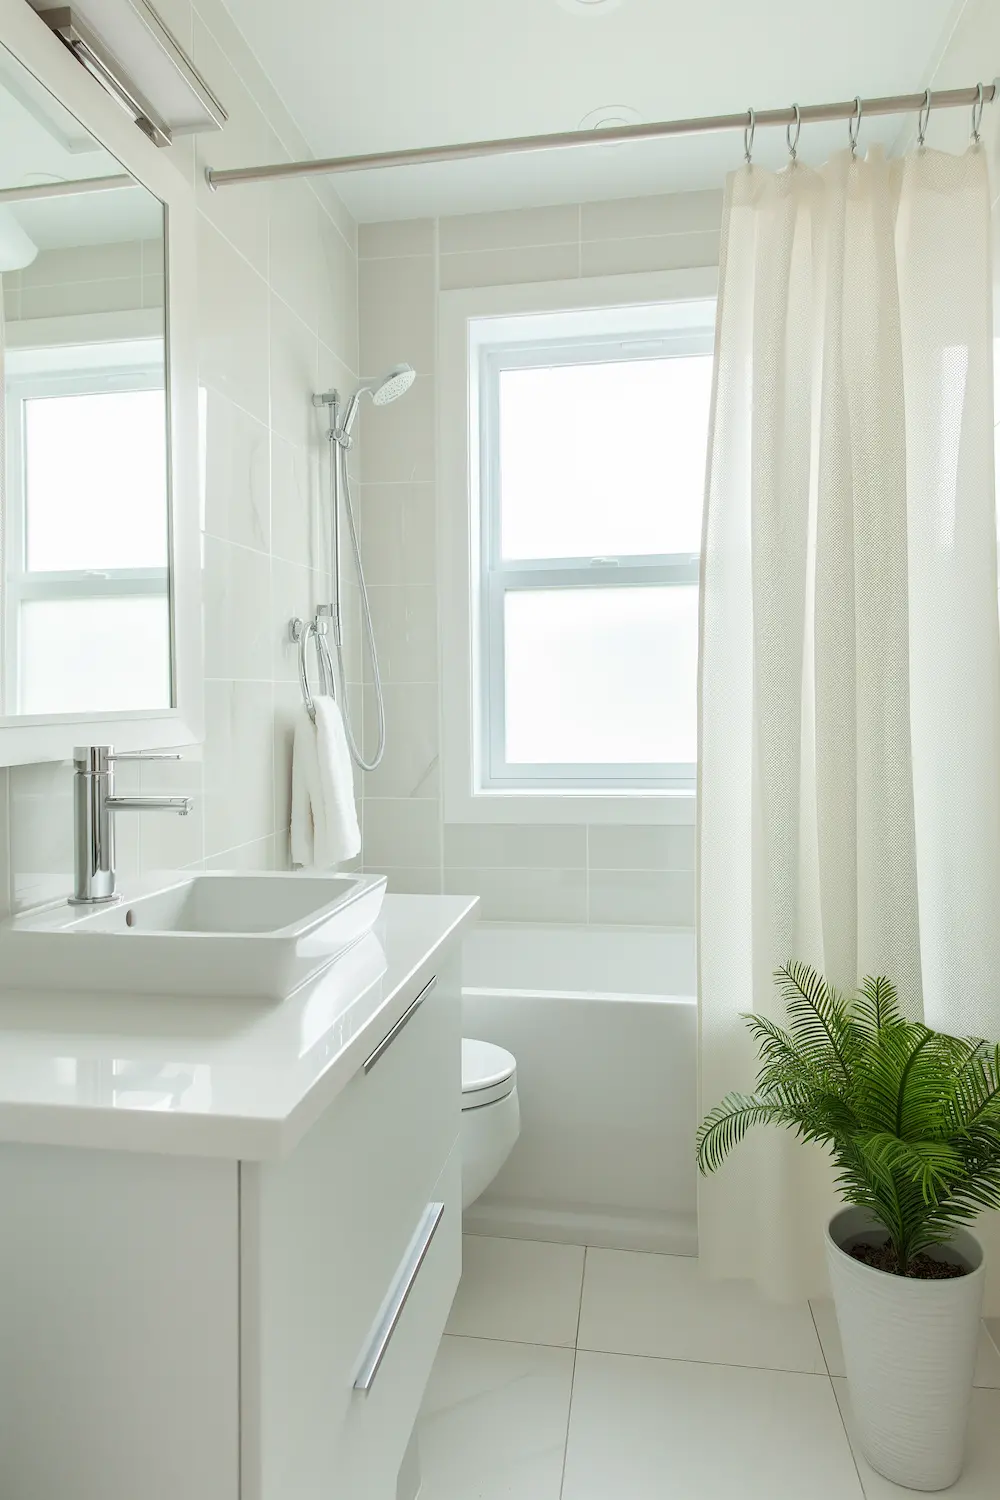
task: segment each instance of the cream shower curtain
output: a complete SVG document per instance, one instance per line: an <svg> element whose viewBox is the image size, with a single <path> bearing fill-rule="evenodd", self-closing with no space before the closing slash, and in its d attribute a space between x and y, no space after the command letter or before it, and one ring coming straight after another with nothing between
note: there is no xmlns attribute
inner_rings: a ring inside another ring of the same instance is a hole
<svg viewBox="0 0 1000 1500"><path fill-rule="evenodd" d="M887 973L897 982L910 1012L943 1029L1000 1037L1000 673L994 492L990 199L985 153L976 146L959 158L922 149L890 164L877 150L856 161L847 150L818 171L796 163L775 175L749 166L727 181L703 570L700 783L700 1089L706 1109L728 1090L752 1088L755 1061L738 1014L753 1010L778 1017L771 972L789 957L810 961L849 990L864 973ZM782 1132L760 1131L699 1192L699 1251L712 1275L752 1277L769 1293L785 1297L822 1290L821 1235L832 1191L823 1157Z"/></svg>

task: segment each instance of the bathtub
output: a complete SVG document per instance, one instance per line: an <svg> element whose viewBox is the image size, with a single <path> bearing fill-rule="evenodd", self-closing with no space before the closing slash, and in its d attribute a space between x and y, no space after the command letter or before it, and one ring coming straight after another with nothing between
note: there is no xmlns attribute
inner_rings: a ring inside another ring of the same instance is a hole
<svg viewBox="0 0 1000 1500"><path fill-rule="evenodd" d="M468 1232L683 1254L696 1254L696 1186L694 1156L696 1113L696 1024L695 944L693 931L527 926L483 923L466 937L463 953L463 1032L508 1048L517 1059L522 1135L499 1177L465 1216Z"/></svg>

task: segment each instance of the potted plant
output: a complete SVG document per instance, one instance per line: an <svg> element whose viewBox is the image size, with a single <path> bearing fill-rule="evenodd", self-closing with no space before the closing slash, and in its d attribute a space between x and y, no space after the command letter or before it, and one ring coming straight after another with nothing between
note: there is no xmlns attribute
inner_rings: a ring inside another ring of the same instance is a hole
<svg viewBox="0 0 1000 1500"><path fill-rule="evenodd" d="M774 976L788 1008L787 1030L758 1014L744 1017L758 1045L760 1066L754 1095L730 1094L708 1113L697 1133L697 1157L702 1173L713 1172L752 1126L772 1122L829 1147L845 1208L834 1216L826 1233L826 1254L861 1448L872 1467L897 1484L921 1490L943 1489L955 1482L961 1470L980 1322L984 1275L982 1248L967 1228L984 1210L1000 1208L1000 1047L942 1034L903 1017L893 985L885 978L866 978L854 998L841 997L810 966L791 962Z"/></svg>

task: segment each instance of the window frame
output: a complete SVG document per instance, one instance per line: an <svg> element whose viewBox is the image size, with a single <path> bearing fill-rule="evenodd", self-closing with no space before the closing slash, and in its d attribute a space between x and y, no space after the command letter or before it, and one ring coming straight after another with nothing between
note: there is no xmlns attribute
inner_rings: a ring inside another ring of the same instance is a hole
<svg viewBox="0 0 1000 1500"><path fill-rule="evenodd" d="M67 346L61 362L59 349L50 351L55 360L47 368L15 373L6 381L5 412L7 463L4 552L5 572L0 629L3 669L0 681L0 712L21 715L20 607L24 602L120 597L163 597L170 612L170 568L166 562L163 567L72 570L32 570L27 567L27 494L26 403L48 397L122 393L147 390L165 392L162 352L158 361L121 362L98 369L82 359L80 346ZM169 555L169 471L166 477L164 524L165 549Z"/></svg>
<svg viewBox="0 0 1000 1500"><path fill-rule="evenodd" d="M483 753L479 769L482 789L578 791L694 790L697 768L695 762L667 763L510 763L506 757L506 663L505 608L507 593L533 590L691 586L699 583L700 553L651 554L504 560L501 547L502 489L500 458L500 380L506 370L637 362L653 359L698 357L713 354L714 330L670 329L641 340L642 353L624 348L622 334L611 330L600 336L582 334L572 339L537 339L481 345L478 412L480 443L479 538L480 661L477 682Z"/></svg>
<svg viewBox="0 0 1000 1500"><path fill-rule="evenodd" d="M440 293L438 332L438 538L437 557L441 726L441 792L446 823L546 825L573 824L692 824L696 816L696 790L686 787L500 786L483 786L483 735L475 688L482 634L479 570L480 522L480 460L478 426L469 420L479 401L477 350L492 319L516 333L525 314L543 321L547 314L560 337L593 327L596 318L644 339L648 336L650 309L668 302L677 325L714 329L719 271L715 264L681 269L458 289Z"/></svg>

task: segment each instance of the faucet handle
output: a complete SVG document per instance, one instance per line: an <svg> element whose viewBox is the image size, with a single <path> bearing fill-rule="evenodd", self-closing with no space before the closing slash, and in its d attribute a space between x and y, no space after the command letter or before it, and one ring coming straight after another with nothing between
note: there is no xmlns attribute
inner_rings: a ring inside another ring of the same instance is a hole
<svg viewBox="0 0 1000 1500"><path fill-rule="evenodd" d="M178 762L182 760L180 753L116 752L111 751L106 758L112 762L128 761L139 762Z"/></svg>

